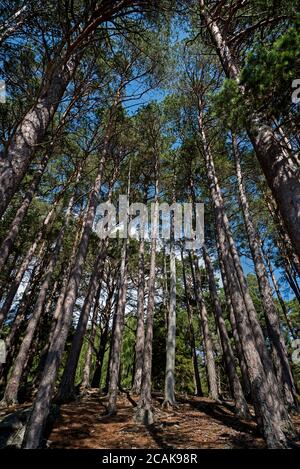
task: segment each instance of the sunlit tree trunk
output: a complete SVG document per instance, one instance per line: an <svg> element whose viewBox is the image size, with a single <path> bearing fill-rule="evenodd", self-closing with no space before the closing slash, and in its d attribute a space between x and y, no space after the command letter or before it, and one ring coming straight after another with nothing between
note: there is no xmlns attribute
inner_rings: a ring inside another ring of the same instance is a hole
<svg viewBox="0 0 300 469"><path fill-rule="evenodd" d="M191 307L189 297L184 260L182 249L181 252L181 259L182 263L183 277L185 293L185 298L187 310L189 325L190 336L191 346L191 351L193 363L196 389L196 395L202 397L203 393L201 383L199 368L198 359L196 350L195 337Z"/></svg>
<svg viewBox="0 0 300 469"><path fill-rule="evenodd" d="M88 339L88 343L87 350L85 358L85 363L83 369L82 380L80 384L80 390L82 391L88 389L90 386L90 380L92 364L94 352L96 334L97 332L97 322L99 311L99 303L101 292L102 283L101 282L98 286L94 304L92 317L91 322L91 330Z"/></svg>
<svg viewBox="0 0 300 469"><path fill-rule="evenodd" d="M16 239L18 235L23 221L28 210L30 204L35 194L49 159L49 154L46 154L36 171L33 179L30 186L26 192L24 197L7 231L7 235L2 242L0 249L0 269L2 269L10 253Z"/></svg>
<svg viewBox="0 0 300 469"><path fill-rule="evenodd" d="M289 406L293 407L297 406L297 402L296 391L292 374L289 363L286 349L284 339L281 332L277 309L274 303L272 293L259 244L256 231L253 223L243 182L243 178L238 147L237 142L235 137L233 137L233 150L235 159L239 196L246 228L251 252L258 281L259 288L264 310L268 332L272 345L274 363L279 384L282 386L282 390L286 402Z"/></svg>
<svg viewBox="0 0 300 469"><path fill-rule="evenodd" d="M169 303L168 326L167 334L166 355L166 364L164 401L164 405L175 405L175 365L176 343L176 257L174 244L170 248L170 288Z"/></svg>
<svg viewBox="0 0 300 469"><path fill-rule="evenodd" d="M240 381L236 371L234 357L223 316L221 307L218 296L214 275L213 267L207 250L204 245L202 249L209 283L209 288L214 307L215 316L220 336L224 360L228 374L229 381L232 395L235 401L236 412L243 418L249 417L249 412Z"/></svg>
<svg viewBox="0 0 300 469"><path fill-rule="evenodd" d="M289 417L284 407L277 382L270 361L267 357L267 352L262 349L265 348L263 334L257 321L253 330L254 321L250 319L249 314L245 314L245 299L243 287L240 282L228 240L228 233L224 226L224 209L216 181L212 157L209 146L207 144L201 120L200 127L202 134L207 171L214 208L219 248L219 253L222 259L226 274L227 282L234 311L238 331L243 349L252 391L252 397L258 423L267 442L269 448L276 448L285 447L287 443L286 434L293 431Z"/></svg>
<svg viewBox="0 0 300 469"><path fill-rule="evenodd" d="M76 370L88 322L88 321L98 287L102 280L106 251L106 243L102 242L99 248L100 250L99 254L95 261L89 284L88 289L78 322L69 353L60 385L57 396L57 400L61 402L67 401L73 399L75 396L75 380Z"/></svg>
<svg viewBox="0 0 300 469"><path fill-rule="evenodd" d="M111 415L115 414L117 409L117 399L119 379L121 356L123 334L124 328L127 286L128 252L128 238L123 240L123 244L121 254L120 279L118 298L118 302L113 333L111 355L109 365L110 369L109 376L108 396L109 400L108 407L108 413Z"/></svg>
<svg viewBox="0 0 300 469"><path fill-rule="evenodd" d="M39 145L43 140L46 131L55 113L59 103L74 72L75 66L73 58L66 61L62 60L58 60L49 63L43 81L39 95L32 106L25 115L16 128L7 148L4 155L0 155L0 217L3 215L10 201L18 189L21 182L32 160Z"/></svg>
<svg viewBox="0 0 300 469"><path fill-rule="evenodd" d="M134 376L132 389L132 393L139 394L141 386L142 374L143 361L144 345L144 299L145 295L144 288L145 290L144 271L144 239L143 236L140 240L139 253L139 261L138 284L137 314L136 342L135 347L135 357Z"/></svg>
<svg viewBox="0 0 300 469"><path fill-rule="evenodd" d="M202 294L201 290L200 275L197 258L190 254L190 263L193 281L195 298L197 303L197 308L199 308L200 322L203 335L205 356L206 361L207 377L209 390L209 394L212 399L218 400L218 388L216 367L215 363L213 345L211 335L209 328L207 311Z"/></svg>
<svg viewBox="0 0 300 469"><path fill-rule="evenodd" d="M248 133L269 186L275 199L298 257L300 257L300 183L298 175L298 169L292 160L286 158L282 148L276 137L275 133L271 126L264 122L263 116L255 115L248 115ZM211 16L204 0L199 0L200 12L204 20L211 37L224 70L228 78L235 80L238 82L241 92L244 93L243 87L239 84L238 80L240 71L224 38L216 21Z"/></svg>
<svg viewBox="0 0 300 469"><path fill-rule="evenodd" d="M153 324L155 305L155 282L156 260L156 256L158 229L158 177L159 158L156 149L155 156L155 184L154 207L151 219L151 237L150 260L150 268L148 284L148 300L146 318L145 338L141 390L135 417L137 421L148 425L152 424L154 420L151 395L152 379L152 358Z"/></svg>

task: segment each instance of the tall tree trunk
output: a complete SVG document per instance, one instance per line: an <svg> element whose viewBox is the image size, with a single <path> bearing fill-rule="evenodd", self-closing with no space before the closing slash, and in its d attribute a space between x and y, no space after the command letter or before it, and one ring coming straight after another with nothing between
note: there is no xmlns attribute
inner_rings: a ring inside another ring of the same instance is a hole
<svg viewBox="0 0 300 469"><path fill-rule="evenodd" d="M207 250L204 245L202 249L208 278L210 294L214 305L214 310L217 324L220 336L224 360L228 374L229 381L232 395L235 401L235 406L237 414L243 418L247 418L250 416L249 411L236 370L234 357L223 316L221 307L218 296L214 275L213 267Z"/></svg>
<svg viewBox="0 0 300 469"><path fill-rule="evenodd" d="M164 405L175 405L175 366L176 344L176 259L175 248L172 242L170 249L170 287L169 304L168 327L167 333L166 356L165 390L164 395Z"/></svg>
<svg viewBox="0 0 300 469"><path fill-rule="evenodd" d="M46 167L49 160L49 153L47 153L42 160L39 166L36 171L30 186L26 192L24 197L8 229L8 233L2 242L0 249L0 269L2 269L9 255L20 230L20 228L27 212L30 204L35 194L40 182Z"/></svg>
<svg viewBox="0 0 300 469"><path fill-rule="evenodd" d="M109 133L107 133L103 151L99 161L98 171L93 188L90 193L88 207L85 216L83 232L70 274L66 293L63 304L63 313L60 319L57 323L49 349L39 387L30 417L27 425L23 444L24 448L35 448L39 446L43 431L50 409L51 401L57 374L72 318L73 309L78 291L83 268L87 252L97 205L99 190L100 192L103 171L108 149Z"/></svg>
<svg viewBox="0 0 300 469"><path fill-rule="evenodd" d="M288 310L285 302L282 296L276 277L270 260L268 256L265 252L262 245L262 250L264 257L265 261L267 265L271 276L272 282L282 310L288 326L293 337L295 338L295 332L291 322L289 316Z"/></svg>
<svg viewBox="0 0 300 469"><path fill-rule="evenodd" d="M142 236L140 240L139 251L138 291L137 306L137 325L136 332L135 355L134 378L133 380L132 393L136 394L140 393L142 377L143 358L144 348L145 333L144 328L144 302L145 294L144 265L144 239Z"/></svg>
<svg viewBox="0 0 300 469"><path fill-rule="evenodd" d="M34 292L36 291L41 278L42 272L41 266L36 265L33 269L30 278L28 282L21 300L19 304L13 320L8 334L5 339L6 351L7 351L5 363L0 365L0 370L1 384L6 381L7 375L11 367L19 341L19 340L22 335L22 331L26 322L26 317L28 313L28 310L34 296Z"/></svg>
<svg viewBox="0 0 300 469"><path fill-rule="evenodd" d="M43 233L40 231L36 239L31 245L24 258L11 284L0 312L0 327L2 326L9 312L14 300L16 294L20 286L25 273L28 269L37 248L42 238ZM43 241L40 248L35 260L34 265L39 261L40 263L45 249L45 241Z"/></svg>
<svg viewBox="0 0 300 469"><path fill-rule="evenodd" d="M247 366L249 379L251 385L252 395L257 421L267 442L268 447L273 448L285 447L287 443L286 437L286 433L292 433L293 429L289 418L282 401L277 382L270 364L270 360L263 360L267 353L261 350L265 347L261 330L256 326L253 331L253 321L250 320L249 313L245 315L245 297L242 293L242 287L236 271L236 263L233 262L232 252L228 245L228 240L227 231L224 226L224 208L222 204L222 200L216 185L214 168L211 153L206 141L204 132L200 121L205 152L208 179L209 180L215 215L217 236L219 245L219 254L222 260L225 270L231 300L233 305L238 332L240 337Z"/></svg>
<svg viewBox="0 0 300 469"><path fill-rule="evenodd" d="M268 332L272 345L275 369L279 383L282 387L282 391L286 402L291 408L297 406L297 396L293 378L289 363L286 349L284 339L281 332L277 309L274 303L272 293L259 244L256 231L251 216L249 206L243 182L243 178L236 138L233 135L233 151L235 159L239 196L241 205L250 248L254 264L263 305Z"/></svg>
<svg viewBox="0 0 300 469"><path fill-rule="evenodd" d="M75 66L73 58L66 60L60 59L49 63L45 75L38 98L30 108L16 128L7 148L5 155L0 155L0 217L3 215L10 201L18 189L21 182L32 160L39 145L43 140L47 128L54 115L67 86L74 72Z"/></svg>
<svg viewBox="0 0 300 469"><path fill-rule="evenodd" d="M91 309L97 292L97 288L102 280L106 251L107 243L104 240L99 248L100 250L99 254L94 264L88 288L88 291L81 312L71 347L64 370L57 396L57 400L61 402L72 400L76 396L75 387L75 380L76 370L89 318Z"/></svg>
<svg viewBox="0 0 300 469"><path fill-rule="evenodd" d="M155 177L155 186L154 205L153 216L151 220L151 242L150 265L150 269L148 285L148 298L146 322L145 340L144 347L143 366L141 387L140 396L137 407L135 417L137 421L149 425L153 423L154 418L151 400L152 370L152 353L153 331L153 323L155 304L155 282L156 260L156 253L158 230L158 192L158 172L159 162L158 151L156 148L155 155L155 167L154 171Z"/></svg>
<svg viewBox="0 0 300 469"><path fill-rule="evenodd" d="M116 413L118 388L119 380L121 356L123 335L125 318L125 312L127 288L128 250L128 237L123 242L121 255L120 278L117 309L115 318L114 333L112 338L111 355L111 359L109 365L110 369L109 376L108 399L108 414L113 415Z"/></svg>
<svg viewBox="0 0 300 469"><path fill-rule="evenodd" d="M236 352L238 359L240 367L242 379L243 388L245 397L249 401L251 394L251 388L248 376L248 372L247 367L244 356L242 344L238 333L236 321L232 303L230 297L230 293L227 281L225 269L222 260L220 256L219 259L220 267L222 278L222 280L226 297L227 305L231 327L235 345Z"/></svg>
<svg viewBox="0 0 300 469"><path fill-rule="evenodd" d="M184 258L183 254L183 250L181 250L181 258L182 264L183 276L185 295L185 299L187 310L189 326L190 337L191 347L191 352L193 363L194 370L194 374L196 389L196 395L202 397L203 393L202 389L199 369L197 353L196 352L195 335L191 307L189 297L187 282L186 275Z"/></svg>
<svg viewBox="0 0 300 469"><path fill-rule="evenodd" d="M237 249L231 233L229 222L224 208L224 204L221 192L215 170L214 163L210 147L207 143L206 136L203 125L203 114L202 116L203 103L199 97L199 111L198 118L199 130L204 149L204 153L210 185L212 197L218 216L220 216L220 227L224 228L225 241L225 245L228 245L239 285L245 307L247 311L254 337L257 349L261 357L261 360L266 371L267 378L273 390L277 397L277 404L282 414L283 418L289 426L290 421L282 399L281 392L274 371L272 362L270 356L266 347L265 340L248 287L241 264Z"/></svg>
<svg viewBox="0 0 300 469"><path fill-rule="evenodd" d="M97 330L97 321L99 309L99 303L101 292L102 287L101 282L98 286L94 304L91 325L91 329L90 334L88 340L88 345L86 354L84 367L82 376L82 380L80 386L81 391L88 389L90 387L90 383L91 369L94 349Z"/></svg>
<svg viewBox="0 0 300 469"><path fill-rule="evenodd" d="M99 347L96 360L96 364L94 373L91 384L91 388L99 388L101 380L102 370L107 344L109 336L109 324L111 315L112 301L115 289L116 288L112 288L107 298L103 317L104 325L100 339Z"/></svg>
<svg viewBox="0 0 300 469"><path fill-rule="evenodd" d="M201 327L203 335L204 343L204 348L206 361L207 377L209 390L209 394L212 399L218 400L218 389L216 368L215 363L214 356L213 345L209 328L207 310L203 298L201 290L200 275L197 258L190 253L189 252L190 263L193 281L195 298L199 310Z"/></svg>
<svg viewBox="0 0 300 469"><path fill-rule="evenodd" d="M269 186L276 201L297 255L300 257L300 183L296 166L291 160L287 160L281 147L271 126L264 123L262 117L258 115L248 115L248 133ZM236 80L242 93L244 93L243 86L239 84L238 80L240 71L224 38L216 21L211 16L205 4L205 0L199 0L200 12L205 22L207 28L211 36L225 73L229 79Z"/></svg>
<svg viewBox="0 0 300 469"><path fill-rule="evenodd" d="M18 354L14 363L10 377L5 390L3 401L7 405L16 404L22 375L33 340L35 334L42 315L44 311L44 307L48 290L50 286L52 275L56 265L60 252L62 246L64 233L69 220L73 204L74 196L72 196L67 209L65 221L55 241L55 245L45 272L39 292L37 300L35 304L32 316L29 322Z"/></svg>

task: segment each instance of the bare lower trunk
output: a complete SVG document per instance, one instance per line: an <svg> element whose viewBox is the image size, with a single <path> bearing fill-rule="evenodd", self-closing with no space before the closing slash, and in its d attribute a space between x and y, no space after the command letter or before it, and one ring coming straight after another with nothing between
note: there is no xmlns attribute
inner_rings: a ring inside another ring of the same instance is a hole
<svg viewBox="0 0 300 469"><path fill-rule="evenodd" d="M119 379L122 345L125 315L127 287L127 273L128 265L127 267L128 245L128 238L123 241L121 257L120 278L117 309L115 319L114 330L111 349L111 357L109 365L110 368L109 375L108 400L109 398L108 409L108 414L112 415L116 413L117 407L117 399Z"/></svg>
<svg viewBox="0 0 300 469"><path fill-rule="evenodd" d="M139 394L140 392L142 376L143 359L144 345L144 333L145 335L144 326L144 287L145 289L144 280L144 240L142 237L140 241L139 254L139 267L138 290L137 315L136 342L135 349L135 357L134 376L132 389L132 393Z"/></svg>
<svg viewBox="0 0 300 469"><path fill-rule="evenodd" d="M78 362L90 313L97 291L98 286L101 281L103 272L106 248L106 243L102 243L99 254L94 264L94 265L90 280L87 294L81 312L74 337L72 343L70 352L67 360L57 396L57 400L62 402L67 401L75 397L75 375Z"/></svg>
<svg viewBox="0 0 300 469"><path fill-rule="evenodd" d="M13 320L8 334L5 340L6 350L6 360L4 364L0 364L0 370L1 384L6 381L7 375L11 367L17 348L19 341L22 336L22 332L26 326L26 317L28 313L28 310L35 292L40 281L41 275L42 273L41 268L37 269L37 264L32 272L29 280Z"/></svg>
<svg viewBox="0 0 300 469"><path fill-rule="evenodd" d="M189 326L190 337L191 349L191 353L193 362L196 393L196 395L202 397L203 395L199 370L198 359L196 351L195 336L193 322L191 307L190 303L187 283L185 267L183 252L181 249L181 259L182 263L183 277L185 293L185 299L187 310Z"/></svg>
<svg viewBox="0 0 300 469"><path fill-rule="evenodd" d="M78 291L84 264L87 252L97 205L97 200L101 185L102 176L106 154L106 150L104 150L99 162L98 174L95 180L94 186L90 194L88 208L85 217L83 232L76 256L70 274L63 304L63 313L57 323L49 349L39 387L30 418L27 425L23 444L24 448L35 448L39 446L43 431L50 409L51 401L57 375L72 318L73 309Z"/></svg>
<svg viewBox="0 0 300 469"><path fill-rule="evenodd" d="M137 407L135 417L137 421L148 425L152 424L154 419L153 415L153 411L151 403L151 387L152 381L151 377L152 369L152 353L153 331L153 322L155 303L155 281L156 259L157 230L158 218L158 178L156 179L155 196L155 201L154 214L152 222L151 239L150 269L148 287L148 300L146 322L145 342L144 346L143 367L141 389L140 396ZM157 168L158 162L156 158L156 177L157 178Z"/></svg>
<svg viewBox="0 0 300 469"><path fill-rule="evenodd" d="M176 344L176 257L174 247L173 245L170 249L170 287L169 304L168 327L167 335L166 354L166 364L165 385L165 389L164 404L169 405L175 405L175 366Z"/></svg>
<svg viewBox="0 0 300 469"><path fill-rule="evenodd" d="M111 314L112 302L113 297L115 289L113 286L110 291L106 301L104 317L103 318L104 324L104 328L102 331L96 360L96 364L94 373L91 384L91 388L99 388L101 380L102 370L104 358L108 341L109 335L109 326Z"/></svg>
<svg viewBox="0 0 300 469"><path fill-rule="evenodd" d="M200 278L200 274L198 266L197 259L190 254L190 262L193 280L194 288L194 292L197 304L199 310L201 327L203 335L205 356L206 361L207 377L209 390L209 394L212 399L218 400L218 392L217 375L214 356L213 345L209 328L207 312L205 304L203 298L201 290Z"/></svg>
<svg viewBox="0 0 300 469"><path fill-rule="evenodd" d="M44 310L44 306L46 301L46 297L50 284L53 272L55 268L62 244L65 227L67 225L63 225L56 240L54 249L44 275L39 291L38 297L34 307L33 313L28 325L18 354L14 363L13 369L6 387L3 400L8 405L17 403L17 398L23 371L24 370L29 351L31 348L34 336Z"/></svg>
<svg viewBox="0 0 300 469"><path fill-rule="evenodd" d="M91 325L91 329L90 334L88 340L88 344L87 351L85 359L85 363L83 371L82 380L80 384L80 389L82 390L86 389L90 387L90 381L92 362L94 351L96 334L97 330L97 321L99 309L99 301L101 293L101 282L98 287L95 299L93 310Z"/></svg>
<svg viewBox="0 0 300 469"><path fill-rule="evenodd" d="M224 229L223 219L223 208L220 203L220 199L216 192L215 185L215 179L212 170L210 158L207 162L208 175L211 182L211 188L215 214L217 231L220 253L224 266L230 295L234 310L237 327L247 365L249 379L251 386L253 402L258 423L270 448L278 448L286 446L286 438L285 434L292 430L289 418L282 402L277 383L272 370L268 362L262 361L262 357L265 356L261 349L266 346L261 341L262 332L257 330L253 331L253 322L245 312L244 296L241 291L241 286L236 273L236 266L233 260L231 251L228 246L226 232ZM254 337L255 333L259 337Z"/></svg>
<svg viewBox="0 0 300 469"><path fill-rule="evenodd" d="M248 401L251 397L251 388L248 376L248 372L247 367L244 356L242 344L238 333L236 321L231 299L224 266L221 258L219 258L221 274L222 274L222 280L225 292L228 310L229 312L229 318L230 322L235 345L236 352L238 359L240 367L243 387L244 395Z"/></svg>
<svg viewBox="0 0 300 469"><path fill-rule="evenodd" d="M265 267L256 231L253 224L246 194L244 187L239 155L236 139L233 136L233 147L235 159L239 194L242 209L252 257L253 259L264 310L269 338L270 338L273 350L274 363L278 380L282 388L283 395L288 406L293 407L297 406L297 399L295 386L288 359L284 339L281 332L277 310L273 300L272 292Z"/></svg>
<svg viewBox="0 0 300 469"><path fill-rule="evenodd" d="M220 336L224 360L228 375L232 395L235 401L236 412L243 418L248 418L250 414L236 370L234 357L227 331L220 304L216 287L214 276L213 267L209 255L205 246L202 247L203 254L208 277L210 292L214 307L215 316Z"/></svg>

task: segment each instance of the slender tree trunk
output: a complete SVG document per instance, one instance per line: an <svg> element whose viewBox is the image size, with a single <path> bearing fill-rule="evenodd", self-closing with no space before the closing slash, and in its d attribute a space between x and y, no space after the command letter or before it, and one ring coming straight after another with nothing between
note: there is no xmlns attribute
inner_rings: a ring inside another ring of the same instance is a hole
<svg viewBox="0 0 300 469"><path fill-rule="evenodd" d="M92 361L95 343L96 334L97 330L97 321L99 309L99 302L101 293L101 289L102 285L101 286L101 282L98 287L95 299L91 324L91 329L88 341L88 345L87 350L83 372L82 379L80 386L80 390L87 390L90 386L90 380Z"/></svg>
<svg viewBox="0 0 300 469"><path fill-rule="evenodd" d="M73 202L73 197L71 197L67 211L66 217L66 221L63 225L56 239L55 246L46 269L44 276L34 308L32 316L28 324L19 352L14 363L10 377L5 390L3 401L7 405L16 404L17 402L18 392L22 375L29 352L32 346L33 339L42 315L44 311L44 307L48 290L51 282L52 275L56 265L60 252L62 246L64 233L69 219Z"/></svg>
<svg viewBox="0 0 300 469"><path fill-rule="evenodd" d="M31 245L20 266L17 273L13 280L9 289L3 305L0 312L0 327L2 326L9 312L14 300L16 294L21 283L25 273L29 267L35 252L42 238L42 231L40 231L36 239ZM45 240L41 246L34 264L35 266L38 261L41 261L45 247Z"/></svg>
<svg viewBox="0 0 300 469"><path fill-rule="evenodd" d="M164 405L175 405L175 366L176 344L176 261L175 248L173 244L170 249L170 297L169 304L168 327L167 335L166 354L166 365L165 386L165 390Z"/></svg>
<svg viewBox="0 0 300 469"><path fill-rule="evenodd" d="M142 377L143 358L145 333L144 328L144 300L145 296L144 265L144 239L142 236L140 240L139 253L139 262L138 285L137 314L136 344L135 345L135 359L134 376L132 389L132 393L136 394L140 393Z"/></svg>
<svg viewBox="0 0 300 469"><path fill-rule="evenodd" d="M57 323L49 349L43 373L31 415L27 425L23 443L24 448L35 448L39 446L44 428L50 409L51 401L57 374L72 318L73 309L78 291L84 263L86 257L97 205L98 196L101 186L102 175L108 147L109 133L105 141L104 149L99 162L98 173L95 180L94 186L90 194L88 206L85 217L83 232L70 274L66 293L63 304L63 313L60 319Z"/></svg>
<svg viewBox="0 0 300 469"><path fill-rule="evenodd" d="M280 328L278 313L274 303L272 293L259 244L256 231L254 227L243 182L243 178L236 138L233 136L233 148L235 160L239 195L251 252L254 264L261 296L268 330L268 334L272 344L275 369L279 383L282 387L282 391L286 402L291 408L297 406L297 396L293 378L289 363L284 340Z"/></svg>
<svg viewBox="0 0 300 469"><path fill-rule="evenodd" d="M150 265L150 269L148 285L148 298L146 322L145 341L144 346L143 367L141 389L140 396L137 407L135 417L137 421L148 425L152 424L154 419L153 415L153 411L151 403L152 367L152 353L153 331L153 323L155 304L155 282L156 260L156 253L158 229L158 171L159 163L158 152L156 148L155 155L155 195L153 215L151 222L151 242Z"/></svg>
<svg viewBox="0 0 300 469"><path fill-rule="evenodd" d="M209 255L205 246L202 247L203 255L207 272L210 292L214 307L215 316L220 336L224 360L228 374L229 381L232 395L235 401L235 406L237 414L244 418L249 418L250 414L236 370L234 357L223 316L215 282L213 267Z"/></svg>
<svg viewBox="0 0 300 469"><path fill-rule="evenodd" d="M243 301L247 311L256 346L261 358L262 363L266 372L266 378L273 392L276 397L277 405L282 417L281 422L282 427L286 427L287 430L293 428L283 401L280 388L274 372L273 365L265 343L265 339L259 322L256 313L254 306L241 265L237 249L231 233L229 222L224 208L224 204L221 192L216 175L214 165L213 159L210 147L207 143L206 136L203 126L203 114L202 116L203 103L199 97L199 108L198 121L201 138L204 149L204 154L206 162L208 178L209 178L212 197L217 214L220 218L219 227L224 231L225 241L223 242L224 248L228 246L230 251L230 255L234 266L234 272L237 278L242 296Z"/></svg>
<svg viewBox="0 0 300 469"><path fill-rule="evenodd" d="M183 250L181 250L181 257L183 273L183 277L185 293L185 298L187 310L189 326L190 335L191 349L191 353L193 362L195 382L196 388L196 395L202 397L203 395L199 370L198 359L196 351L195 336L193 323L191 307L189 299L185 267L184 259L183 254Z"/></svg>
<svg viewBox="0 0 300 469"><path fill-rule="evenodd" d="M125 316L125 312L127 288L127 280L128 258L127 260L128 252L128 242L129 238L124 238L121 255L120 278L117 309L115 318L114 331L112 339L111 354L111 358L109 364L110 369L109 374L108 401L108 414L113 415L117 412L117 399L119 379L122 345Z"/></svg>
<svg viewBox="0 0 300 469"><path fill-rule="evenodd" d="M6 381L7 375L12 365L16 350L18 345L19 339L21 337L29 307L34 296L34 292L36 291L41 278L42 270L41 268L37 269L38 266L36 265L32 272L29 280L13 320L8 334L5 340L6 350L7 351L5 363L0 365L0 370L1 384Z"/></svg>
<svg viewBox="0 0 300 469"><path fill-rule="evenodd" d="M230 296L229 288L228 286L225 269L221 258L219 258L221 274L222 274L222 280L224 287L226 298L232 332L235 344L235 347L239 363L241 372L244 394L249 402L251 395L251 388L248 376L248 372L247 367L244 356L242 344L238 333L236 321L234 312Z"/></svg>
<svg viewBox="0 0 300 469"><path fill-rule="evenodd" d="M217 376L215 362L214 357L213 346L211 336L209 328L207 312L205 304L201 293L200 274L197 262L197 259L192 257L191 253L189 253L190 263L193 281L195 298L196 299L197 307L199 308L201 327L203 335L204 341L204 348L206 361L207 377L208 381L209 393L210 397L215 400L218 400L218 393Z"/></svg>
<svg viewBox="0 0 300 469"><path fill-rule="evenodd" d="M86 297L81 312L74 337L72 343L60 385L57 396L57 400L61 402L72 400L76 396L75 387L75 380L76 370L89 318L91 309L97 292L97 288L102 280L106 251L107 242L102 242L101 245L99 254L95 262L91 276Z"/></svg>
<svg viewBox="0 0 300 469"><path fill-rule="evenodd" d="M112 288L110 292L106 301L105 310L103 317L104 323L104 328L101 335L99 347L97 355L96 364L94 373L91 384L91 388L99 388L100 386L102 371L103 363L109 336L109 324L111 315L112 301L115 289L116 288Z"/></svg>
<svg viewBox="0 0 300 469"><path fill-rule="evenodd" d="M8 233L4 240L2 242L0 249L0 269L2 269L9 255L20 230L20 228L27 212L30 204L35 194L40 182L46 167L49 160L49 153L47 153L42 160L35 174L30 186L25 194L25 196L20 205L11 224L7 231Z"/></svg>
<svg viewBox="0 0 300 469"><path fill-rule="evenodd" d="M262 117L258 115L249 115L248 120L248 134L254 147L258 159L277 204L298 257L300 257L300 183L298 175L298 168L291 160L287 160L281 147L271 126L264 123ZM244 93L243 86L239 84L238 80L240 71L224 38L222 35L217 23L211 16L205 4L205 0L199 0L200 11L216 49L225 73L229 79L236 80L242 93Z"/></svg>
<svg viewBox="0 0 300 469"><path fill-rule="evenodd" d="M265 347L261 330L256 325L255 332L253 329L253 321L250 321L249 313L245 315L245 297L242 293L241 289L240 280L237 276L236 269L236 263L233 262L232 251L228 246L228 240L227 231L224 226L224 210L216 183L214 169L209 147L206 142L205 135L200 121L205 152L207 171L214 208L217 234L219 246L219 253L224 266L231 300L233 305L236 321L238 331L243 348L243 351L247 365L249 380L251 385L252 397L258 424L262 431L269 448L276 448L285 447L287 443L285 434L293 431L291 423L283 404L276 379L268 360L262 361L266 354L262 352L262 347Z"/></svg>
<svg viewBox="0 0 300 469"><path fill-rule="evenodd" d="M282 310L288 326L293 337L295 338L294 333L295 335L294 329L290 320L288 311L284 300L281 294L281 293L272 265L268 256L264 251L263 247L262 246L262 251L271 276L272 282Z"/></svg>

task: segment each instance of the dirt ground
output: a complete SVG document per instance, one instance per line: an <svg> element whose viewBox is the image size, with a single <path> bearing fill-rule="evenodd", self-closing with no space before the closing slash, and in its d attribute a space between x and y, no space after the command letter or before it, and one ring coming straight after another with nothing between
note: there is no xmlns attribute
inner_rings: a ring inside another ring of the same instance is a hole
<svg viewBox="0 0 300 469"><path fill-rule="evenodd" d="M118 402L118 411L117 415L109 417L105 415L105 399L100 397L98 393L90 391L86 396L75 402L61 406L60 415L48 437L47 447L52 448L69 448L118 449L136 449L140 448L155 449L162 448L197 449L265 448L264 440L257 433L255 423L241 420L234 415L231 403L219 404L207 398L177 396L178 406L169 410L162 410L162 396L154 397L155 423L149 427L136 424L134 420L134 408L137 402L128 394L124 393L120 395ZM300 417L296 417L294 420L300 434Z"/></svg>
<svg viewBox="0 0 300 469"><path fill-rule="evenodd" d="M264 440L258 434L254 420L250 421L241 420L234 414L232 403L228 402L218 403L208 398L178 395L176 397L178 403L176 407L167 409L162 408L163 395L154 395L153 402L155 423L148 427L137 424L134 420L134 415L137 398L125 392L120 393L118 400L118 413L114 416L106 416L106 398L100 396L98 390L91 390L84 396L77 400L59 407L55 406L55 414L52 418L52 427L48 425L48 432L45 444L48 449L184 449L256 449L265 448ZM21 415L29 411L30 402L0 411L0 420L5 421L6 416L10 416L11 425L14 429L14 416ZM299 436L294 446L300 448L300 415L293 418ZM2 439L6 441L4 434Z"/></svg>

